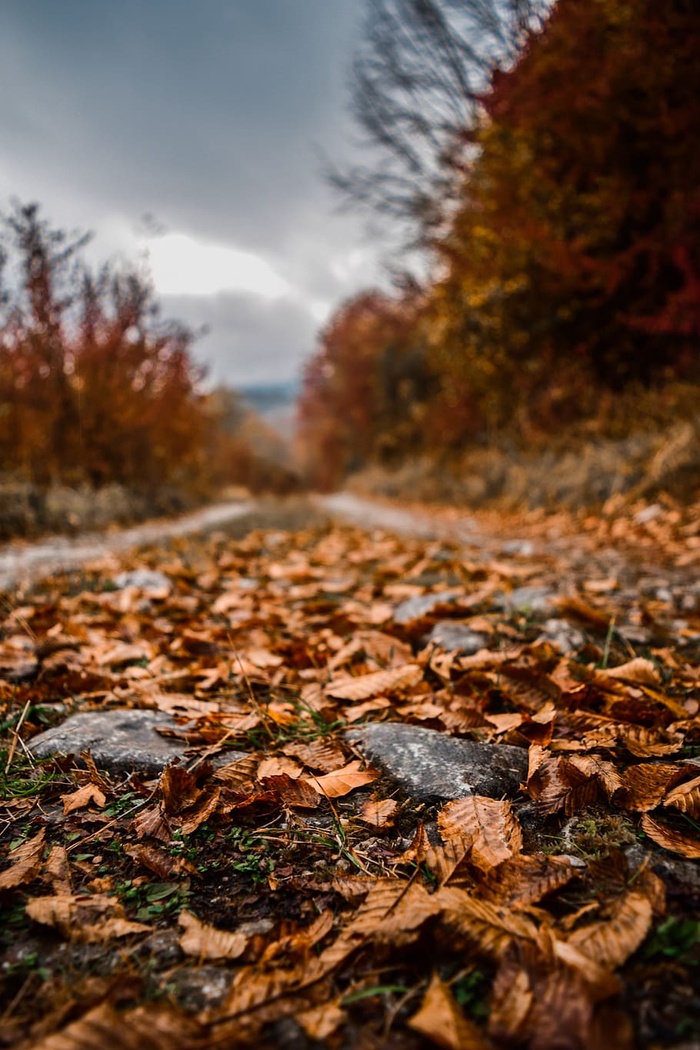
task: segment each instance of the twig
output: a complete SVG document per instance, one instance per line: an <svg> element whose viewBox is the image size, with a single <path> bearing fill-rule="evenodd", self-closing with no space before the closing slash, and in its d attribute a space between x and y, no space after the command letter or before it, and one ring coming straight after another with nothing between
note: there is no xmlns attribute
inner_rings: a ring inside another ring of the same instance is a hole
<svg viewBox="0 0 700 1050"><path fill-rule="evenodd" d="M25 704L19 719L13 731L13 739L10 748L4 772L6 776L10 769L19 741L19 732L28 712L31 702L29 698ZM25 747L25 754L30 755Z"/></svg>

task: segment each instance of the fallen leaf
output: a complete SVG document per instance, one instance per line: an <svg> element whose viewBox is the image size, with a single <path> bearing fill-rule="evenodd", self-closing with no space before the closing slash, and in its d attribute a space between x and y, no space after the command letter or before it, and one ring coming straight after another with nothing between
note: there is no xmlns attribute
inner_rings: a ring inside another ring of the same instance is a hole
<svg viewBox="0 0 700 1050"><path fill-rule="evenodd" d="M394 799L374 800L369 800L363 804L361 820L370 825L379 828L389 827L393 825L393 820L398 808L398 804Z"/></svg>
<svg viewBox="0 0 700 1050"><path fill-rule="evenodd" d="M372 782L381 775L378 771L371 769L361 770L362 760L353 760L343 768L319 777L302 777L302 781L307 782L328 798L340 797L359 787L363 786Z"/></svg>
<svg viewBox="0 0 700 1050"><path fill-rule="evenodd" d="M446 804L438 815L438 826L444 841L467 838L471 839L470 858L472 863L482 871L487 872L520 851L522 847L522 833L509 801L493 799L481 796L469 796Z"/></svg>
<svg viewBox="0 0 700 1050"><path fill-rule="evenodd" d="M141 923L127 920L123 908L115 898L101 894L87 895L57 894L49 897L32 898L27 902L26 912L34 921L57 928L69 940L76 943L100 943L115 937L121 937L150 931L150 927Z"/></svg>
<svg viewBox="0 0 700 1050"><path fill-rule="evenodd" d="M420 1008L408 1021L408 1026L425 1037L432 1043L447 1050L488 1050L490 1045L477 1026L465 1016L455 1000L448 985L443 982L438 975L434 974L426 991Z"/></svg>
<svg viewBox="0 0 700 1050"><path fill-rule="evenodd" d="M641 819L640 825L643 831L657 844L671 851L691 859L700 859L700 837L680 832L645 813Z"/></svg>
<svg viewBox="0 0 700 1050"><path fill-rule="evenodd" d="M241 957L246 949L250 938L246 935L235 931L224 931L203 923L193 914L185 910L178 915L178 921L184 932L180 936L179 943L183 952L202 960L236 959Z"/></svg>
<svg viewBox="0 0 700 1050"><path fill-rule="evenodd" d="M12 862L11 866L0 873L0 891L12 889L32 881L38 874L41 867L45 842L46 831L43 827L37 834L14 849L11 854Z"/></svg>
<svg viewBox="0 0 700 1050"><path fill-rule="evenodd" d="M663 802L663 806L675 808L691 817L696 819L700 817L700 775L693 779L677 786L668 792Z"/></svg>
<svg viewBox="0 0 700 1050"><path fill-rule="evenodd" d="M339 679L326 686L326 695L335 699L354 701L366 700L383 694L401 690L417 684L423 678L423 671L419 665L411 663L397 668L389 669L358 676Z"/></svg>
<svg viewBox="0 0 700 1050"><path fill-rule="evenodd" d="M599 965L613 970L623 964L644 940L651 926L653 913L651 904L646 894L633 890L620 898L616 903L610 917L602 921L585 926L568 936L568 943Z"/></svg>
<svg viewBox="0 0 700 1050"><path fill-rule="evenodd" d="M65 815L78 809L84 808L94 802L98 808L103 808L106 802L106 797L103 791L96 785L92 783L86 783L75 791L71 793L61 795L60 797L63 803L63 810Z"/></svg>

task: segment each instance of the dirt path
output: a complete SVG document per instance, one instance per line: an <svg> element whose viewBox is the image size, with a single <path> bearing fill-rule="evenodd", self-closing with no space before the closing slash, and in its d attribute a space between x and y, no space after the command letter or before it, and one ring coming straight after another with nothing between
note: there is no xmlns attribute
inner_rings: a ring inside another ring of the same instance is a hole
<svg viewBox="0 0 700 1050"><path fill-rule="evenodd" d="M159 541L165 538L207 530L252 513L256 507L256 502L249 500L216 504L175 519L163 519L117 531L83 533L75 537L51 536L35 542L15 541L0 547L0 589L6 589L49 573L76 568L107 554Z"/></svg>

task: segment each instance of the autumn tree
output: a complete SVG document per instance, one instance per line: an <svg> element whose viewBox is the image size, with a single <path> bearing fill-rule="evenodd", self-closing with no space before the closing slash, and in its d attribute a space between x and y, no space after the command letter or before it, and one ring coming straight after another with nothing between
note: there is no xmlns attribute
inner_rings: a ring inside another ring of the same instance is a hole
<svg viewBox="0 0 700 1050"><path fill-rule="evenodd" d="M309 478L322 489L335 486L348 474L374 460L393 462L402 454L420 446L426 406L437 384L427 357L425 333L420 318L422 303L416 292L393 298L374 291L356 296L337 311L321 335L319 350L307 365L300 403L300 436L303 458Z"/></svg>
<svg viewBox="0 0 700 1050"><path fill-rule="evenodd" d="M196 485L206 474L205 433L208 426L197 387L201 374L191 360L192 333L179 323L161 321L148 277L134 270L107 265L94 275L79 257L87 238L52 228L35 205L16 205L6 220L5 250L15 266L4 308L0 357L0 464L3 469L43 485L52 481L104 483L111 480L146 490L164 484Z"/></svg>
<svg viewBox="0 0 700 1050"><path fill-rule="evenodd" d="M506 379L494 416L499 423L518 403L536 411L538 395L560 400L564 415L581 407L582 382L619 389L633 381L644 383L671 375L692 375L697 366L697 342L700 331L700 149L693 131L700 117L700 9L681 0L660 6L647 0L560 0L541 34L532 37L514 68L497 74L483 100L485 113L475 139L479 152L462 182L463 202L439 247L447 274L435 287L437 346L443 362L482 391L482 399L499 400L498 379Z"/></svg>
<svg viewBox="0 0 700 1050"><path fill-rule="evenodd" d="M370 208L377 215L395 220L408 236L421 242L442 223L459 191L459 176L469 152L469 137L479 120L481 97L493 71L513 64L529 32L539 27L550 0L369 0L361 45L352 71L351 88L352 111L361 134L366 159L362 163L331 172L331 180L345 201Z"/></svg>

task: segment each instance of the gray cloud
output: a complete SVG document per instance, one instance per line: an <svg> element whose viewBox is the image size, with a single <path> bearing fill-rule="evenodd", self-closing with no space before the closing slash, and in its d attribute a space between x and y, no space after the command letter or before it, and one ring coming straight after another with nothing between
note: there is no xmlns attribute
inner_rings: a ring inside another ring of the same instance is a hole
<svg viewBox="0 0 700 1050"><path fill-rule="evenodd" d="M207 382L212 385L225 380L234 384L285 381L298 375L303 361L314 348L316 324L310 314L298 304L288 299L281 299L271 303L252 295L221 293L212 297L169 296L162 299L163 315L183 320L196 330L204 324L210 325L210 331L195 343L194 356L198 361L209 364Z"/></svg>
<svg viewBox="0 0 700 1050"><path fill-rule="evenodd" d="M64 0L4 0L0 12L0 67L6 84L0 94L0 126L4 148L0 158L0 198L39 199L55 224L95 229L97 249L112 247L109 231L134 225L148 211L169 229L261 254L298 290L298 302L262 302L236 295L197 301L196 311L215 333L202 343L201 352L220 374L237 381L249 368L257 380L266 360L272 374L289 362L296 369L301 356L313 347L314 326L309 304L338 301L372 278L372 251L351 266L353 252L361 241L361 221L334 214L332 196L319 175L318 150L335 158L347 154L350 136L345 83L363 5L357 0L186 0L121 0L116 3ZM279 349L286 326L289 349Z"/></svg>

